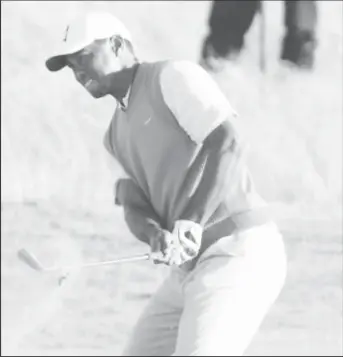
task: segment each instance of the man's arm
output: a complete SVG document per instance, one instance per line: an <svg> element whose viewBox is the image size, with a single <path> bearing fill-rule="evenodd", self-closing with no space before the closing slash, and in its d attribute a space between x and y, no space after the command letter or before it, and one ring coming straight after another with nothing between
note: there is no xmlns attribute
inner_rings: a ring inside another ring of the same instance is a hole
<svg viewBox="0 0 343 357"><path fill-rule="evenodd" d="M135 182L127 177L117 180L115 187L115 204L123 207L124 214L124 218L130 231L136 238L150 246L152 259L156 263L161 263L172 264L178 261L172 259L171 248L173 239L170 232L166 231L162 226L160 217L156 213L145 194ZM112 160L116 157L111 142L111 138L112 122L105 135L103 143Z"/></svg>
<svg viewBox="0 0 343 357"><path fill-rule="evenodd" d="M189 253L181 252L181 254L175 254L174 248L177 247L177 243L171 233L164 229L160 223L160 219L142 191L131 179L120 179L116 185L116 192L115 203L120 206L123 206L125 220L131 233L141 241L150 245L152 257L155 263L164 263L170 265L175 264L179 265L184 261L181 259L189 259ZM192 246L189 248L192 250Z"/></svg>
<svg viewBox="0 0 343 357"><path fill-rule="evenodd" d="M186 176L183 188L184 195L190 196L187 203L178 218L181 221L190 221L203 227L216 210L223 199L223 195L228 193L238 177L239 170L242 159L242 149L238 139L237 133L230 120L237 115L218 86L210 76L200 66L187 62L182 61L169 63L162 71L160 79L162 93L166 104L173 113L180 126L194 143L200 146L200 150L190 167Z"/></svg>
<svg viewBox="0 0 343 357"><path fill-rule="evenodd" d="M123 207L125 220L132 234L141 241L150 245L150 240L161 232L162 228L160 224L160 219L149 202L142 190L135 184L133 180L124 178L117 181L115 193L115 204Z"/></svg>
<svg viewBox="0 0 343 357"><path fill-rule="evenodd" d="M144 243L151 244L152 238L160 234L162 229L160 225L160 219L154 210L149 201L143 192L128 176L124 169L123 177L116 182L114 196L115 194L115 204L123 207L124 217L130 231L134 236ZM105 135L103 141L104 146L107 152L106 158L110 169L112 170L114 165L113 161L117 158L112 145L112 121ZM118 167L116 167L116 171L118 171Z"/></svg>
<svg viewBox="0 0 343 357"><path fill-rule="evenodd" d="M187 205L177 219L195 222L204 228L223 200L223 198L228 196L236 186L243 161L243 151L237 139L235 132L227 120L221 124L209 134L203 142L201 150L192 164L188 173L185 179L184 188L192 186L195 180L198 182L189 199ZM194 177L193 172L198 172L201 171L200 178Z"/></svg>

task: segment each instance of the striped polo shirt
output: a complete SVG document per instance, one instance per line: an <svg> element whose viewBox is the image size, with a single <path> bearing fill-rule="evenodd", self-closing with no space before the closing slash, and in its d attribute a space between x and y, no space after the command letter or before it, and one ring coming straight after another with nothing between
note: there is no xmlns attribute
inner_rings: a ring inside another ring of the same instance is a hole
<svg viewBox="0 0 343 357"><path fill-rule="evenodd" d="M116 110L104 138L104 144L109 153L118 161L126 173L142 190L161 219L164 227L172 232L175 222L189 202L189 198L197 185L198 176L201 175L201 167L195 175L191 186L184 188L183 182L206 137L217 127L226 120L232 122L236 114L228 101L213 79L199 65L186 61L175 61L171 60L152 63L141 63L138 67L130 92L128 106L124 111L121 105ZM260 207L264 207L265 203L257 193L247 167L243 164L239 170L238 179L233 182L230 194L223 195L222 210L218 209L216 213L225 212L225 217L217 217L219 221L242 212L250 212ZM226 228L221 224L220 232L210 229L212 235L227 235Z"/></svg>

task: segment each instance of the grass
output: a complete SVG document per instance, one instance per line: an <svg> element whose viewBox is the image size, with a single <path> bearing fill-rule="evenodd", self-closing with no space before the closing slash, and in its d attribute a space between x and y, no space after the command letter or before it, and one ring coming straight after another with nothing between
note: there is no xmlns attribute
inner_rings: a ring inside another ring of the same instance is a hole
<svg viewBox="0 0 343 357"><path fill-rule="evenodd" d="M72 79L67 69L57 75L49 73L44 69L44 59L53 52L54 42L63 28L62 22L74 11L82 12L91 7L99 7L117 14L128 26L137 40L142 57L152 61L164 58L177 58L197 61L202 39L205 34L209 2L41 2L3 1L1 5L2 93L1 148L2 251L1 255L3 348L12 353L19 348L23 356L32 353L48 355L114 355L119 353L137 316L165 273L144 263L77 273L64 289L58 291L54 277L41 276L27 270L16 259L15 252L18 247L27 246L48 262L92 261L144 251L145 247L135 241L126 228L120 211L112 206L112 185L121 172L115 164L109 171L102 143L102 137L116 105L109 97L95 102ZM281 67L278 61L282 31L282 2L266 2L267 30L267 73L263 75L258 70L258 54L259 22L257 17L248 35L246 49L238 63L228 65L225 71L214 77L240 115L236 124L251 146L249 161L258 189L273 206L278 221L284 233L290 264L288 282L278 302L272 310L247 353L254 355L297 355L340 355L342 351L342 271L342 186L342 2L319 2L319 44L315 72L301 73Z"/></svg>

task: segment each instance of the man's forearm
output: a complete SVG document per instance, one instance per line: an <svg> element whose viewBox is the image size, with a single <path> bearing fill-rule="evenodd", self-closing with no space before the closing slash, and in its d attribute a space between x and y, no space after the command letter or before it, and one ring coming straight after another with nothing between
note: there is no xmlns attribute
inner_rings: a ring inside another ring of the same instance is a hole
<svg viewBox="0 0 343 357"><path fill-rule="evenodd" d="M149 208L145 209L139 208L132 206L126 205L128 206L124 206L124 217L129 229L133 235L143 243L149 244L151 239L156 236L160 233L162 229L158 221L158 217L153 214Z"/></svg>
<svg viewBox="0 0 343 357"><path fill-rule="evenodd" d="M210 218L217 209L223 200L223 197L229 193L230 187L233 187L238 178L242 161L242 149L238 143L235 132L229 123L225 123L216 129L206 138L200 151L192 165L184 185L186 190L193 185L195 180L199 180L195 190L191 196L187 205L182 212L179 219L184 220L188 220L200 224L203 228ZM200 181L195 175L201 175Z"/></svg>
<svg viewBox="0 0 343 357"><path fill-rule="evenodd" d="M143 242L149 244L151 238L157 235L161 230L160 219L142 190L137 185L132 179L122 179L117 182L116 189L116 197L115 201L117 205L122 206L124 210L124 217L129 229L134 236Z"/></svg>

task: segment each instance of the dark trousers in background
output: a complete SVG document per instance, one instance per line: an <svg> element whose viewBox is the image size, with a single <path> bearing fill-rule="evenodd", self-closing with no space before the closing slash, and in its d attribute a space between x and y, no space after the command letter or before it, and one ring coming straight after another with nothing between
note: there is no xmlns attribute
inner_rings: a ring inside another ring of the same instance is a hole
<svg viewBox="0 0 343 357"><path fill-rule="evenodd" d="M206 40L212 47L216 54L220 57L227 57L233 52L238 52L243 48L245 35L249 29L258 10L261 5L261 1L213 1L209 21L210 32ZM317 5L315 1L284 1L285 7L284 21L285 29L285 34L283 40L281 58L295 63L299 65L311 65L316 41L317 11Z"/></svg>

